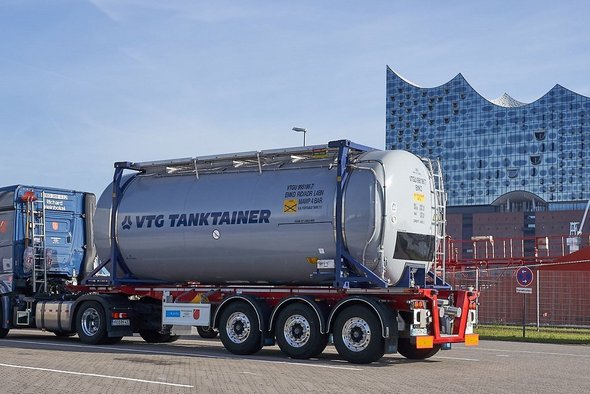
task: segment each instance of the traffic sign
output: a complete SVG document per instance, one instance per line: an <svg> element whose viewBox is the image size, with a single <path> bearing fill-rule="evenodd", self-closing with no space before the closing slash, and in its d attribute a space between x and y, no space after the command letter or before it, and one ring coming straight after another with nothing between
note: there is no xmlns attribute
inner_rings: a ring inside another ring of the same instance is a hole
<svg viewBox="0 0 590 394"><path fill-rule="evenodd" d="M516 293L528 294L532 294L532 288L520 287L516 287Z"/></svg>
<svg viewBox="0 0 590 394"><path fill-rule="evenodd" d="M533 281L533 273L531 269L527 267L521 267L517 269L516 278L517 284L523 287L527 287L531 285Z"/></svg>

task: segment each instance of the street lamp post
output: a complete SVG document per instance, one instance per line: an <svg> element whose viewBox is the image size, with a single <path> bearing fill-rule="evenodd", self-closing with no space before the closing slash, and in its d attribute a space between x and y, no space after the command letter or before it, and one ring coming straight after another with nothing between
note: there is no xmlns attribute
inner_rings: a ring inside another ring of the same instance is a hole
<svg viewBox="0 0 590 394"><path fill-rule="evenodd" d="M307 130L305 128L297 127L293 127L292 130L296 132L302 132L303 134L303 146L306 146L306 134Z"/></svg>

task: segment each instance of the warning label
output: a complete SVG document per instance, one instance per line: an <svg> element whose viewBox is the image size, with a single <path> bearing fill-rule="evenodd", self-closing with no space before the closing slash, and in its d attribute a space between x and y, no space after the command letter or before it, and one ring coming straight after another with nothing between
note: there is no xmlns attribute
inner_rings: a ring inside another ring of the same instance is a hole
<svg viewBox="0 0 590 394"><path fill-rule="evenodd" d="M304 210L309 210L322 209L323 207L324 189L315 187L317 186L313 183L309 183L305 184L292 184L287 186L284 196L285 199L283 205L283 209L285 213L291 213ZM293 206L292 202L296 202ZM290 204L287 206L287 201Z"/></svg>
<svg viewBox="0 0 590 394"><path fill-rule="evenodd" d="M296 213L297 211L298 201L295 199L285 199L283 203L283 212L286 213Z"/></svg>
<svg viewBox="0 0 590 394"><path fill-rule="evenodd" d="M416 175L410 175L409 181L414 184L413 201L413 223L425 224L425 191L427 183L427 179L423 177L417 173Z"/></svg>
<svg viewBox="0 0 590 394"><path fill-rule="evenodd" d="M413 197L414 201L418 202L423 203L425 199L425 195L422 193L415 192L413 195Z"/></svg>

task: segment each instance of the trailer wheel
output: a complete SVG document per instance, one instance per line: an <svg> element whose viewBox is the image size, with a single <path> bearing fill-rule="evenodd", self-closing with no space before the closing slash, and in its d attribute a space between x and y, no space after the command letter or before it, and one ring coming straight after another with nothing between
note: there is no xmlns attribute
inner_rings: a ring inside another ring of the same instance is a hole
<svg viewBox="0 0 590 394"><path fill-rule="evenodd" d="M76 330L80 339L83 343L95 345L103 343L108 339L105 314L102 306L97 301L90 301L82 304L79 309L76 315Z"/></svg>
<svg viewBox="0 0 590 394"><path fill-rule="evenodd" d="M328 341L328 335L320 333L320 323L316 314L312 308L303 304L292 304L285 307L278 317L275 332L277 343L283 352L292 358L297 359L305 359L317 356L322 353L326 346Z"/></svg>
<svg viewBox="0 0 590 394"><path fill-rule="evenodd" d="M352 305L343 310L335 319L333 332L334 344L340 356L351 363L364 364L370 363L379 360L384 354L385 347L382 332L381 324L378 317L371 310L364 306L360 305Z"/></svg>
<svg viewBox="0 0 590 394"><path fill-rule="evenodd" d="M412 344L409 338L398 338L398 344L397 351L403 356L409 359L416 360L420 360L429 358L436 354L442 347L439 345L434 345L434 347L430 349L417 349L415 345Z"/></svg>
<svg viewBox="0 0 590 394"><path fill-rule="evenodd" d="M197 331L198 333L202 338L209 339L217 337L219 333L218 330L215 329L211 327L201 326L197 326Z"/></svg>
<svg viewBox="0 0 590 394"><path fill-rule="evenodd" d="M257 352L262 348L261 335L257 314L251 306L243 302L237 302L231 304L224 309L220 318L219 331L221 340L225 348L233 354L244 355L252 354Z"/></svg>
<svg viewBox="0 0 590 394"><path fill-rule="evenodd" d="M9 332L9 329L0 327L0 338L5 338ZM3 310L1 302L0 304L0 319L4 320L3 319Z"/></svg>
<svg viewBox="0 0 590 394"><path fill-rule="evenodd" d="M149 343L168 343L176 341L178 338L178 335L174 335L169 332L162 332L158 330L142 330L138 332L144 340Z"/></svg>

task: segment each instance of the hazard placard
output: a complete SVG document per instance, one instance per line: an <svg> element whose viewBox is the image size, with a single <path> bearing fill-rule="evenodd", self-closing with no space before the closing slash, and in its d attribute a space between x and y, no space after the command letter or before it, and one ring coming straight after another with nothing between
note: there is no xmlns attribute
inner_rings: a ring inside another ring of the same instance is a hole
<svg viewBox="0 0 590 394"><path fill-rule="evenodd" d="M298 201L295 199L285 199L283 203L283 212L286 213L296 213L298 208Z"/></svg>

